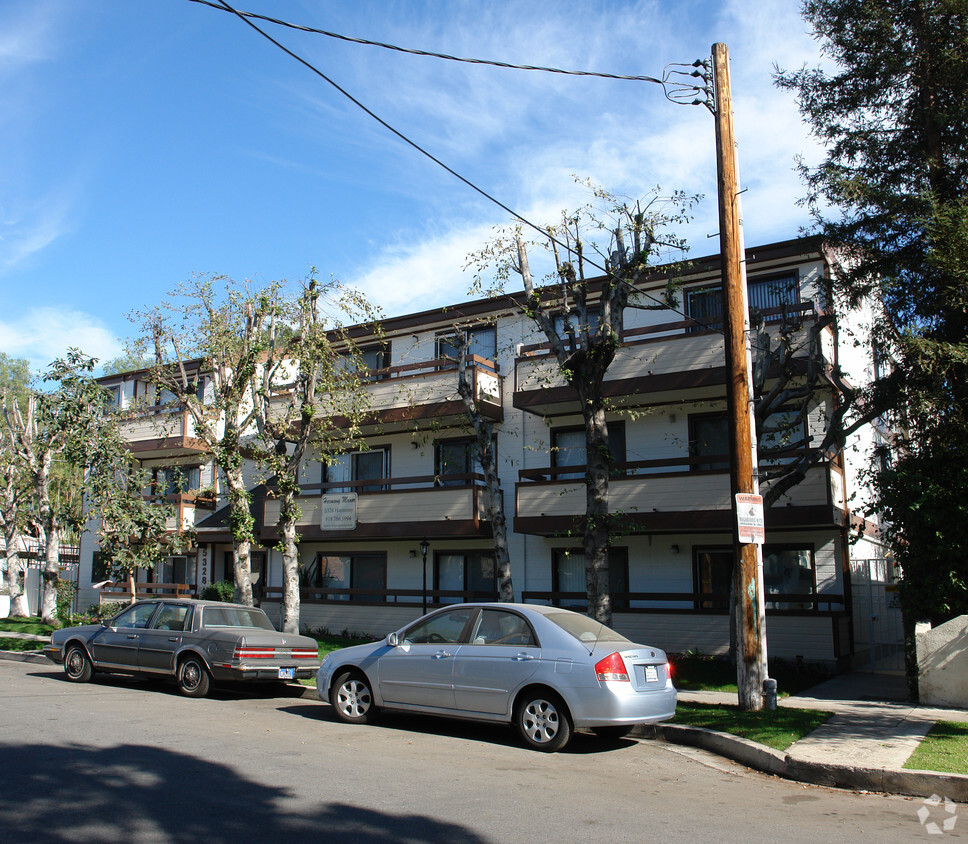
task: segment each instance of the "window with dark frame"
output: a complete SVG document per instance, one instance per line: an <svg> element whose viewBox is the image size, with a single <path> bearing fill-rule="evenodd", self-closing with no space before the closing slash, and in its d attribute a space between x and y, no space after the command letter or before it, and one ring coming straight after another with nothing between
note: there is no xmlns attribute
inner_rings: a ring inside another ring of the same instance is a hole
<svg viewBox="0 0 968 844"><path fill-rule="evenodd" d="M552 446L551 451L551 465L556 468L572 466L585 468L587 461L586 436L584 427L554 428L551 433ZM626 462L626 443L624 422L616 420L608 423L608 441L614 464L621 465ZM584 477L584 471L572 473L558 473L553 477L557 480L566 480ZM614 474L621 474L621 470L617 470Z"/></svg>
<svg viewBox="0 0 968 844"><path fill-rule="evenodd" d="M479 460L477 458L477 443L475 439L469 438L441 440L435 441L435 472L436 484L443 487L454 486L462 487L474 485L472 479L452 476L465 476L482 472Z"/></svg>
<svg viewBox="0 0 968 844"><path fill-rule="evenodd" d="M308 587L339 589L358 589L373 590L379 594L371 595L355 595L339 594L329 596L329 600L354 601L369 603L386 603L387 566L385 553L334 554L319 552L315 557L312 563L304 568L301 582Z"/></svg>
<svg viewBox="0 0 968 844"><path fill-rule="evenodd" d="M800 304L800 284L798 271L794 270L790 272L767 276L749 278L747 282L748 301L751 315L785 306L794 306ZM685 303L688 316L700 324L691 327L687 331L694 332L710 330L723 331L722 310L722 284L685 290ZM766 317L766 322L776 322L782 318L780 314L773 314Z"/></svg>
<svg viewBox="0 0 968 844"><path fill-rule="evenodd" d="M713 457L720 459L694 463L690 466L692 471L699 472L725 471L729 469L729 457L730 449L728 419L725 413L689 415L690 449L690 456L694 458Z"/></svg>
<svg viewBox="0 0 968 844"><path fill-rule="evenodd" d="M581 597L557 598L552 601L555 606L587 609L587 589L584 551L579 548L552 548L552 592L557 593L580 593ZM624 547L611 547L609 551L609 590L611 594L627 593L629 589L628 549ZM630 603L625 599L613 599L612 605L613 609L627 609Z"/></svg>
<svg viewBox="0 0 968 844"><path fill-rule="evenodd" d="M385 480L390 475L390 446L375 446L365 451L348 452L333 457L324 463L323 477L325 483L332 483L352 481ZM327 488L326 492L355 492L360 493L386 490L386 484L367 484L365 485Z"/></svg>
<svg viewBox="0 0 968 844"><path fill-rule="evenodd" d="M495 361L497 356L497 330L495 325L483 325L464 329L468 344L467 353L491 361ZM459 361L459 352L455 333L449 333L437 336L437 358L455 362Z"/></svg>
<svg viewBox="0 0 968 844"><path fill-rule="evenodd" d="M472 551L472 552L447 551L434 553L433 570L434 591L446 591L479 593L470 598L451 596L438 598L438 603L458 603L468 600L495 600L498 593L496 567L493 554L489 552Z"/></svg>
<svg viewBox="0 0 968 844"><path fill-rule="evenodd" d="M794 596L799 595L816 596L814 548L794 545L767 545L763 547L765 605L767 610L811 610L817 605L813 602L801 602L794 600L770 601L770 595ZM708 600L696 599L696 607L700 609L728 611L730 589L735 553L731 548L708 548L696 547L694 551L694 585L697 594L718 594L723 597Z"/></svg>

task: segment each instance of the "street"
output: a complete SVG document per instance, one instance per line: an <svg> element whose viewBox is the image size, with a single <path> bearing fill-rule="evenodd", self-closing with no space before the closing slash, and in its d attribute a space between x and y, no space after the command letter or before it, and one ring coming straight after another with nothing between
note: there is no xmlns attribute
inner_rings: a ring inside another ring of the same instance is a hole
<svg viewBox="0 0 968 844"><path fill-rule="evenodd" d="M756 773L704 752L659 743L625 740L609 743L580 733L565 752L549 755L523 749L511 729L412 716L386 715L378 727L352 727L335 722L329 706L311 698L262 696L246 690L215 690L209 699L182 698L172 685L101 676L85 686L68 683L59 666L0 661L0 710L3 783L0 793L0 842L97 841L171 842L347 839L356 842L453 842L707 840L735 841L944 840L966 838L968 815L942 836L929 836L919 820L920 799L845 792L793 783Z"/></svg>

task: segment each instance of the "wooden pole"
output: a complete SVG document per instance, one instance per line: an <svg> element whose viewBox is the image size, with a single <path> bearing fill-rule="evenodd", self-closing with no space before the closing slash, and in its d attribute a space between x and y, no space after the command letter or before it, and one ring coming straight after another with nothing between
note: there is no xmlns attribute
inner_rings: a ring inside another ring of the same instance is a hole
<svg viewBox="0 0 968 844"><path fill-rule="evenodd" d="M735 514L737 494L759 494L755 468L750 355L747 342L749 323L745 273L745 260L740 216L738 171L732 113L728 47L717 42L712 48L714 78L721 258L723 273L723 308L731 462L731 498ZM734 566L732 610L737 628L737 677L739 704L743 710L760 710L763 705L763 683L766 678L765 629L763 622L762 555L759 544L740 541L735 517L733 528L736 559Z"/></svg>

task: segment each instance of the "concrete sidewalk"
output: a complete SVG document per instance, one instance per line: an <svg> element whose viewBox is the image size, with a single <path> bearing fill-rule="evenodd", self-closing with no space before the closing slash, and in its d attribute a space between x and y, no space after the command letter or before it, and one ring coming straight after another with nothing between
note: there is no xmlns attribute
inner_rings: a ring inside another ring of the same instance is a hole
<svg viewBox="0 0 968 844"><path fill-rule="evenodd" d="M940 720L968 723L968 710L921 707L905 701L907 691L903 676L854 672L838 676L799 695L779 699L780 707L823 710L835 714L818 729L782 752L733 735L671 723L636 727L632 734L633 738L656 739L699 747L764 772L804 782L835 787L927 797L937 796L968 805L968 775L906 770L902 766L934 723ZM46 640L50 637L0 632L0 658L52 665L40 652L2 651L2 637ZM715 704L736 704L735 693L679 691L679 701ZM316 699L316 690L305 686L304 695Z"/></svg>

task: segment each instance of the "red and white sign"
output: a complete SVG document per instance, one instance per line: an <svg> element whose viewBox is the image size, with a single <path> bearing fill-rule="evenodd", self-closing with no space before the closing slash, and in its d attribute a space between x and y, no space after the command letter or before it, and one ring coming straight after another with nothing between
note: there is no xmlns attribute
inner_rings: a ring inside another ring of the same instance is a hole
<svg viewBox="0 0 968 844"><path fill-rule="evenodd" d="M762 496L750 494L736 494L735 499L739 542L745 544L765 544L765 527L763 501Z"/></svg>

